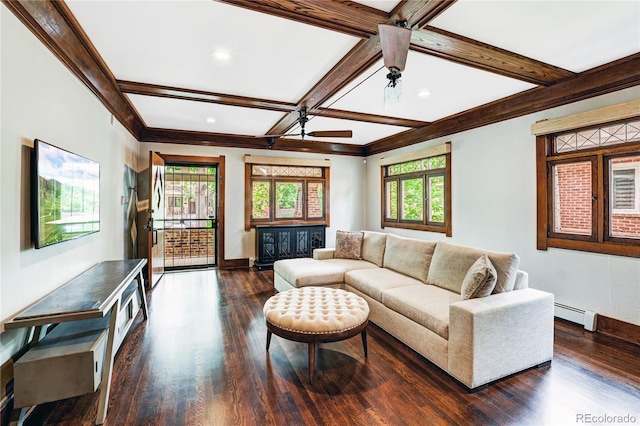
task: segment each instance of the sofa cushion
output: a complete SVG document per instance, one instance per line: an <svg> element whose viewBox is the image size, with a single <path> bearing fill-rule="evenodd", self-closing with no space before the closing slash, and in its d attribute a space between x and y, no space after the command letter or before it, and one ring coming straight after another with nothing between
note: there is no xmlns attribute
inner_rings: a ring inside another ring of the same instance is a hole
<svg viewBox="0 0 640 426"><path fill-rule="evenodd" d="M364 239L362 247L362 258L377 265L382 268L383 264L384 255L386 244L387 234L378 232L364 231Z"/></svg>
<svg viewBox="0 0 640 426"><path fill-rule="evenodd" d="M421 284L413 286L391 289L382 293L382 303L389 308L398 313L429 329L433 332L448 340L449 334L449 304L462 300L460 294L449 291L439 287Z"/></svg>
<svg viewBox="0 0 640 426"><path fill-rule="evenodd" d="M438 241L429 269L427 283L459 293L465 276L471 266L483 253L487 254L497 273L497 280L496 285L492 293L498 293L513 290L517 271L520 259L516 254L487 251Z"/></svg>
<svg viewBox="0 0 640 426"><path fill-rule="evenodd" d="M420 281L386 268L377 269L353 270L345 273L345 283L376 300L382 303L382 292L394 288L420 285L426 285Z"/></svg>
<svg viewBox="0 0 640 426"><path fill-rule="evenodd" d="M463 280L461 288L461 294L462 300L489 296L495 287L497 279L497 272L485 252L481 257L477 259L468 271Z"/></svg>
<svg viewBox="0 0 640 426"><path fill-rule="evenodd" d="M350 232L337 230L336 235L336 246L334 256L335 258L352 259L362 259L362 245L364 236L364 232Z"/></svg>
<svg viewBox="0 0 640 426"><path fill-rule="evenodd" d="M386 245L384 256L383 268L388 268L412 277L426 283L432 256L437 243L422 240L399 237L393 234L387 234Z"/></svg>
<svg viewBox="0 0 640 426"><path fill-rule="evenodd" d="M296 258L279 260L274 263L274 272L281 276L282 278L295 287L314 286L318 286L336 284L342 284L344 281L344 276L345 272L356 269L365 269L372 268L379 269L373 264L364 260L344 259L335 259L319 260L308 258Z"/></svg>

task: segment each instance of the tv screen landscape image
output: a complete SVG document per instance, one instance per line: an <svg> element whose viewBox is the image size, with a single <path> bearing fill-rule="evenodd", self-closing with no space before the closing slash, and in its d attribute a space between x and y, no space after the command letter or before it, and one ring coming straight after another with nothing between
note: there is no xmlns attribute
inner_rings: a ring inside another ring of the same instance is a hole
<svg viewBox="0 0 640 426"><path fill-rule="evenodd" d="M99 163L36 139L34 144L35 154L33 182L34 186L33 197L34 213L32 230L36 248L40 248L93 233L98 232L100 228L99 207L100 203L99 188L100 174Z"/></svg>

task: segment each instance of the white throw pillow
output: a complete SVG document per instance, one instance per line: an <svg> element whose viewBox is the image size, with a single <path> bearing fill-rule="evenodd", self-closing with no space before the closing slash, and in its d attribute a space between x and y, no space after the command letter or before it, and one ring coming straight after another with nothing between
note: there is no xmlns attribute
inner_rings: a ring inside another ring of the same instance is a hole
<svg viewBox="0 0 640 426"><path fill-rule="evenodd" d="M489 296L494 289L497 281L497 273L495 268L489 259L486 253L475 261L466 274L461 287L461 292L462 300Z"/></svg>

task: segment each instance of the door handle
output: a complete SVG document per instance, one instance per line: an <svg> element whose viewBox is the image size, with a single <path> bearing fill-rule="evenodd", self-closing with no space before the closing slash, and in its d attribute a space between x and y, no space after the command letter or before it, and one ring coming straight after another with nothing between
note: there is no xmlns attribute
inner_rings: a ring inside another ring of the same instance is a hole
<svg viewBox="0 0 640 426"><path fill-rule="evenodd" d="M152 232L152 246L154 246L158 244L158 230L156 229L155 228Z"/></svg>

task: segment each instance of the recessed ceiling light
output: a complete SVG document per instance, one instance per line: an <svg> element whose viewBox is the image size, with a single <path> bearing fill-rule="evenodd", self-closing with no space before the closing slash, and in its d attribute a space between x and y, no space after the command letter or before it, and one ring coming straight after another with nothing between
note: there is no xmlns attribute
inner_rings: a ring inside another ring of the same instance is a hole
<svg viewBox="0 0 640 426"><path fill-rule="evenodd" d="M214 117L208 117L206 120L207 123L215 123L216 121Z"/></svg>
<svg viewBox="0 0 640 426"><path fill-rule="evenodd" d="M222 49L216 49L211 51L211 55L216 59L222 61L229 61L231 58L230 52L228 50Z"/></svg>
<svg viewBox="0 0 640 426"><path fill-rule="evenodd" d="M430 96L430 91L426 89L424 89L418 92L418 96L422 98L426 98L426 97Z"/></svg>

